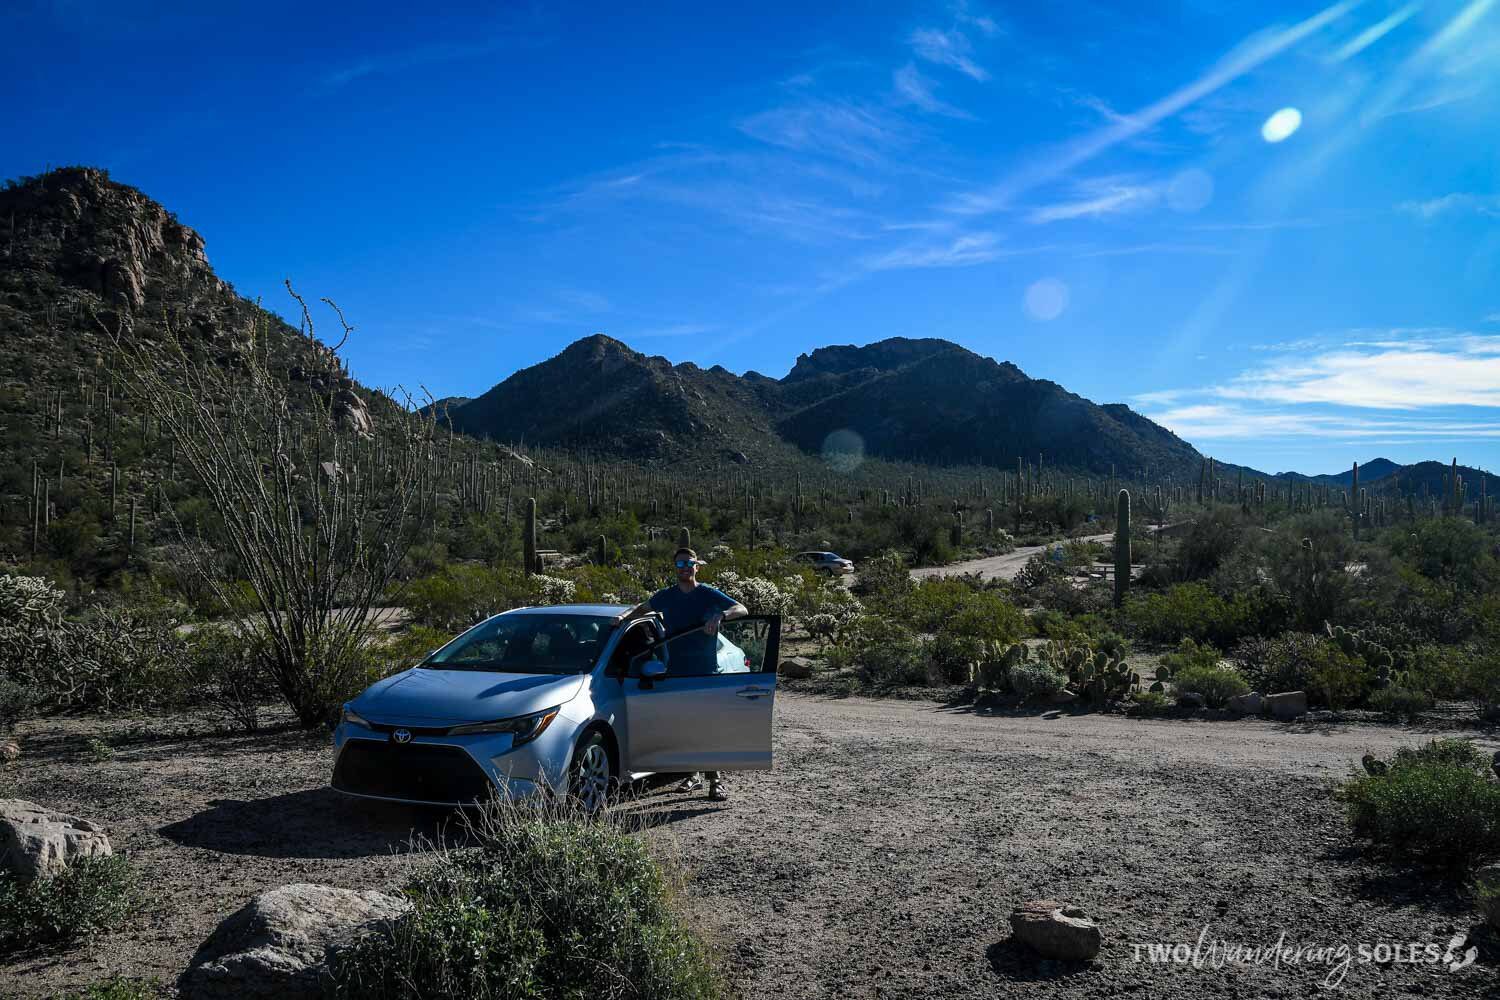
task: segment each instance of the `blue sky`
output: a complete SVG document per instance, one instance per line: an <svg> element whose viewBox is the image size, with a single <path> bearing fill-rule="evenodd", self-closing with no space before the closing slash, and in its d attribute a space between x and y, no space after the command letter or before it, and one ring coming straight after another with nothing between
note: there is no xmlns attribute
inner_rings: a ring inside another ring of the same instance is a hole
<svg viewBox="0 0 1500 1000"><path fill-rule="evenodd" d="M468 396L601 330L647 353L781 376L804 350L900 335L945 337L1101 402L1126 401L1218 458L1275 470L1330 471L1377 456L1500 464L1500 0L1307 3L936 3L757 6L727 11L699 5L349 7L12 0L0 15L0 177L67 163L98 164L161 201L204 235L211 262L240 291L281 309L283 276L309 295L334 297L356 325L351 364L364 381Z"/></svg>

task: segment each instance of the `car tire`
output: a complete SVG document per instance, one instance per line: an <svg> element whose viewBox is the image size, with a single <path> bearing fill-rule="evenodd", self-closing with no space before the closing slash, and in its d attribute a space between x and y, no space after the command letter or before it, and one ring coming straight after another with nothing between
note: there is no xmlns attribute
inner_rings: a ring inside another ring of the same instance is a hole
<svg viewBox="0 0 1500 1000"><path fill-rule="evenodd" d="M575 749L569 769L568 795L571 801L585 814L595 815L606 807L614 793L617 785L616 769L607 740L599 730L592 730L581 738Z"/></svg>

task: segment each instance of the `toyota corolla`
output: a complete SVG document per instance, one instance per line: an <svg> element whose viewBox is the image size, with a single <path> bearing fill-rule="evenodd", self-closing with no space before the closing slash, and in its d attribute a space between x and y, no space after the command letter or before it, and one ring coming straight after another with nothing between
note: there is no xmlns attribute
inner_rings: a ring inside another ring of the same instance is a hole
<svg viewBox="0 0 1500 1000"><path fill-rule="evenodd" d="M349 795L421 804L472 805L495 795L517 799L545 792L571 793L590 812L603 806L616 785L651 773L769 769L772 763L771 731L780 625L776 616L753 616L721 623L710 657L694 633L666 639L656 616L621 623L629 608L615 605L569 605L518 609L493 616L469 629L414 667L380 681L346 704L335 732L334 788Z"/></svg>

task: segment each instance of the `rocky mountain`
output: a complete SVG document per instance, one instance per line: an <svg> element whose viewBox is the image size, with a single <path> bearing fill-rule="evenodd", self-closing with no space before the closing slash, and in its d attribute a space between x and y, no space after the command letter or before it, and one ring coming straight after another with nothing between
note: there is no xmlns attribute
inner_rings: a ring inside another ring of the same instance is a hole
<svg viewBox="0 0 1500 1000"><path fill-rule="evenodd" d="M643 355L608 337L596 335L574 343L555 358L516 373L474 401L449 409L455 429L502 440L589 447L601 452L659 459L720 454L755 459L783 454L789 446L805 454L819 454L834 433L840 448L857 439L867 455L925 463L1013 466L1018 456L1095 473L1178 474L1196 468L1201 457L1189 444L1121 404L1099 406L1047 380L1032 379L1013 364L997 362L943 340L894 338L863 346L828 346L800 356L786 377L777 381L751 371L744 376Z"/></svg>

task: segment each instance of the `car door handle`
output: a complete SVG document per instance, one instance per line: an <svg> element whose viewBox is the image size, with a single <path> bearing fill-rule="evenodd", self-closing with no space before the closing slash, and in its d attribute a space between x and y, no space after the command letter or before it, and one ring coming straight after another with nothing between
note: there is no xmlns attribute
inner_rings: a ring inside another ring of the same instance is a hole
<svg viewBox="0 0 1500 1000"><path fill-rule="evenodd" d="M750 699L756 699L762 696L770 693L770 689L758 687L748 687L735 692L740 697Z"/></svg>

